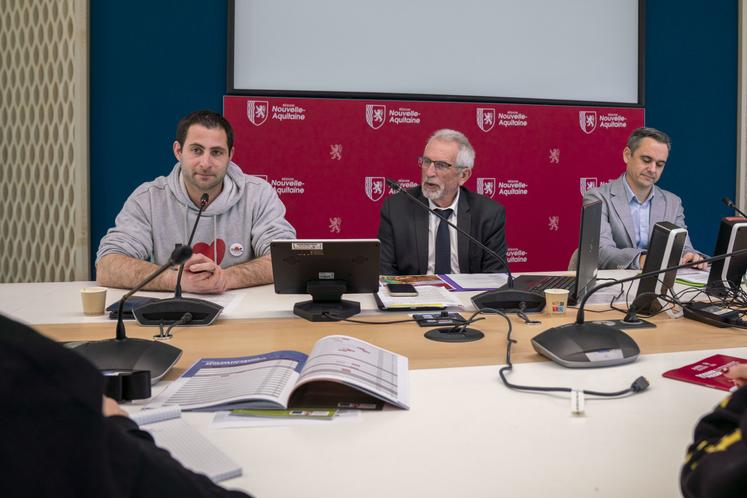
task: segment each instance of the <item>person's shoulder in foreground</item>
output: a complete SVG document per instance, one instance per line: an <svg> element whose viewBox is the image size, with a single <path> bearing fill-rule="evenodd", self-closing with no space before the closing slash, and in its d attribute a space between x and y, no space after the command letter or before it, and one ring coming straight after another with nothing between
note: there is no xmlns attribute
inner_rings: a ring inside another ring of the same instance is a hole
<svg viewBox="0 0 747 498"><path fill-rule="evenodd" d="M623 151L623 160L626 166L625 172L617 179L585 193L584 202L602 200L602 217L600 231L599 267L603 269L642 269L651 232L656 223L664 221L686 228L684 210L679 197L655 185L662 175L671 147L671 140L667 134L652 128L638 128L632 132ZM703 259L702 255L693 249L688 235L680 262L686 263ZM705 265L697 266L703 269Z"/></svg>
<svg viewBox="0 0 747 498"><path fill-rule="evenodd" d="M268 183L256 177L244 174L231 160L234 152L232 127L224 117L211 111L196 111L182 118L177 127L176 138L172 146L177 162L169 175L141 185L129 196L114 225L101 240L96 261L97 279L101 285L130 288L167 260L175 245L188 243L195 225L195 238L192 244L194 255L185 265L182 287L187 292L220 293L229 289L271 283L270 241L277 239L295 238L295 231L285 218L285 208L276 193ZM172 272L166 272L147 287L153 290L174 290L176 277ZM199 209L203 209L201 221L196 226Z"/></svg>
<svg viewBox="0 0 747 498"><path fill-rule="evenodd" d="M164 450L157 447L148 433L139 430L137 425L113 401L103 397L103 378L94 366L77 354L42 336L26 326L0 315L0 396L7 401L0 412L3 440L0 450L3 476L0 489L3 498L30 497L247 497L245 493L223 489L204 476L187 470Z"/></svg>
<svg viewBox="0 0 747 498"><path fill-rule="evenodd" d="M695 429L693 441L687 451L686 459L681 472L681 488L685 498L741 498L747 496L747 443L743 438L743 434L747 433L747 371L747 365L743 364L731 367L724 375L733 379L738 390L724 400L709 414L700 420Z"/></svg>
<svg viewBox="0 0 747 498"><path fill-rule="evenodd" d="M446 209L451 221L500 255L505 262L505 209L496 201L467 190L464 185L471 175L475 159L475 151L465 135L455 130L441 129L432 134L426 144L423 154L418 160L421 172L421 185L409 191L413 196L435 209ZM381 257L380 270L382 274L420 274L438 272L440 266L433 261L435 232L426 209L401 192L386 199L381 208L378 236L381 242ZM460 273L472 273L505 271L503 264L499 259L470 243L461 248L452 243L450 260L458 262ZM453 264L444 267L451 270L443 273L456 272Z"/></svg>

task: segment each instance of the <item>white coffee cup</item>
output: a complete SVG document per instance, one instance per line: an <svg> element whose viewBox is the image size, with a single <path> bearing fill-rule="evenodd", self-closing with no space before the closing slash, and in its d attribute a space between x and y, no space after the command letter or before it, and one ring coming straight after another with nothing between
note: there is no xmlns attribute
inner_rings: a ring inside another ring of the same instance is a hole
<svg viewBox="0 0 747 498"><path fill-rule="evenodd" d="M89 315L102 315L105 311L107 289L103 287L87 287L80 290L82 305L84 314Z"/></svg>
<svg viewBox="0 0 747 498"><path fill-rule="evenodd" d="M549 315L555 315L564 314L566 311L569 294L569 290L565 289L546 289L545 292L546 303L545 310Z"/></svg>

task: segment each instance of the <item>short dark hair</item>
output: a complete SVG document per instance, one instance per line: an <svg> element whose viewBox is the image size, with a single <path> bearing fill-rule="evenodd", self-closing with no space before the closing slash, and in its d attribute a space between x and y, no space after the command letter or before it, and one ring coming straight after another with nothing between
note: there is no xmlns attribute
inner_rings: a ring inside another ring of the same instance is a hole
<svg viewBox="0 0 747 498"><path fill-rule="evenodd" d="M660 143L667 145L669 151L671 151L671 141L669 136L665 133L654 128L646 127L641 127L633 131L627 142L627 146L632 153L637 149L641 141L645 138L651 138Z"/></svg>
<svg viewBox="0 0 747 498"><path fill-rule="evenodd" d="M229 122L221 115L215 112L208 110L199 110L191 113L181 119L178 124L176 132L176 141L183 147L189 128L193 125L198 124L209 129L221 128L225 131L227 138L228 153L233 149L234 135L233 130Z"/></svg>

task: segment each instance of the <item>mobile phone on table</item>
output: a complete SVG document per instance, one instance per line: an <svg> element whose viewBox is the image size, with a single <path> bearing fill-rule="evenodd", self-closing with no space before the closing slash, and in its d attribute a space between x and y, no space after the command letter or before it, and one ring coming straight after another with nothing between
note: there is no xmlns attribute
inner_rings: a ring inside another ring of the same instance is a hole
<svg viewBox="0 0 747 498"><path fill-rule="evenodd" d="M386 286L388 291L391 296L397 296L408 297L417 296L418 292L416 288L411 284L403 284L400 283L396 284L387 284Z"/></svg>

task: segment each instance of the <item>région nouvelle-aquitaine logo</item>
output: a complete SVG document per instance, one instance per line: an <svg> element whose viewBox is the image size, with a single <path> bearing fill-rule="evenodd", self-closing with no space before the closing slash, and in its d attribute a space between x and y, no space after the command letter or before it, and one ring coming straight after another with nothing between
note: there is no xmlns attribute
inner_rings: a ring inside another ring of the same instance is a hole
<svg viewBox="0 0 747 498"><path fill-rule="evenodd" d="M579 124L582 131L587 134L591 134L595 130L597 126L597 115L596 111L579 111Z"/></svg>
<svg viewBox="0 0 747 498"><path fill-rule="evenodd" d="M595 177L580 177L580 191L582 196L588 191L598 187L599 185L598 179Z"/></svg>
<svg viewBox="0 0 747 498"><path fill-rule="evenodd" d="M367 104L365 110L365 116L366 122L371 128L375 130L381 127L384 123L386 119L386 105Z"/></svg>
<svg viewBox="0 0 747 498"><path fill-rule="evenodd" d="M249 100L247 103L247 116L250 122L256 126L262 125L267 119L269 112L269 105L268 101L261 101Z"/></svg>
<svg viewBox="0 0 747 498"><path fill-rule="evenodd" d="M366 194L370 200L375 202L381 199L384 194L385 190L385 181L384 177L365 177L365 190Z"/></svg>
<svg viewBox="0 0 747 498"><path fill-rule="evenodd" d="M491 130L495 124L495 109L491 108L476 108L476 121L478 126L483 132L487 132Z"/></svg>
<svg viewBox="0 0 747 498"><path fill-rule="evenodd" d="M494 194L495 194L496 182L495 178L477 178L477 193L486 197L493 198Z"/></svg>

